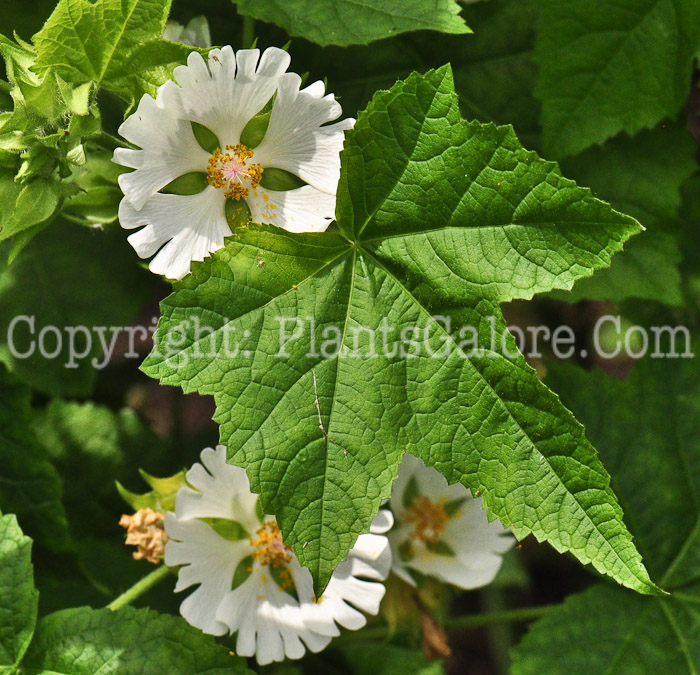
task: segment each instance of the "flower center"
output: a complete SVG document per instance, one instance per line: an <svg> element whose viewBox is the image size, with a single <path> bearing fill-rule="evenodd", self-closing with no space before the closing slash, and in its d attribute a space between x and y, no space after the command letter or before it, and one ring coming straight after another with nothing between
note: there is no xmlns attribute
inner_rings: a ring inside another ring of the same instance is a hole
<svg viewBox="0 0 700 675"><path fill-rule="evenodd" d="M258 561L262 565L267 565L271 567L284 567L291 562L291 547L283 543L281 531L275 522L267 521L257 530L254 536L250 537L250 543L254 547L253 558Z"/></svg>
<svg viewBox="0 0 700 675"><path fill-rule="evenodd" d="M437 544L444 532L447 524L451 519L444 507L444 498L437 503L424 496L417 496L412 501L402 519L405 523L413 524L414 528L412 538L433 544Z"/></svg>
<svg viewBox="0 0 700 675"><path fill-rule="evenodd" d="M226 153L222 153L221 149L217 148L208 160L208 173L207 180L211 186L225 190L225 197L238 200L248 197L251 188L255 188L260 182L263 170L260 164L253 164L248 161L253 158L253 150L239 143L238 145L226 145Z"/></svg>

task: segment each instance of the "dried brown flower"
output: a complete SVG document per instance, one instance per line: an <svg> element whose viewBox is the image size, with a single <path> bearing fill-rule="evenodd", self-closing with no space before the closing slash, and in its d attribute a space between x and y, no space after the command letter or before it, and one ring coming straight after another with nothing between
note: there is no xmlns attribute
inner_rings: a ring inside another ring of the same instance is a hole
<svg viewBox="0 0 700 675"><path fill-rule="evenodd" d="M167 538L164 527L164 520L165 514L155 511L149 508L144 508L131 515L123 514L118 524L127 529L126 545L136 545L138 550L133 553L134 559L139 560L144 559L154 564L158 564L163 560L165 544Z"/></svg>

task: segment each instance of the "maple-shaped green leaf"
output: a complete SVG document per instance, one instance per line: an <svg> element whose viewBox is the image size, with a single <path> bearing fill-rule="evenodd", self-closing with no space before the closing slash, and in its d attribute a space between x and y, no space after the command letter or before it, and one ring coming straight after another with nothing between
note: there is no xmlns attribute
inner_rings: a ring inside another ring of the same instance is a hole
<svg viewBox="0 0 700 675"><path fill-rule="evenodd" d="M513 359L491 346L491 333L506 330L496 301L530 297L536 292L566 286L604 264L640 226L560 175L558 167L521 148L511 128L462 121L449 67L397 83L391 91L378 93L345 141L336 218L341 233L293 235L265 225L237 229L225 248L192 269L162 304L156 347L142 368L165 383L215 396L222 442L228 446L229 460L245 467L267 513L275 513L288 542L313 575L320 591L389 493L405 449L440 469L450 479L481 491L487 509L520 537L533 533L639 591L655 591L626 530L607 475L579 426L507 341ZM460 326L472 327L486 353L468 358L458 348ZM424 338L421 354L409 344L411 326ZM450 316L452 329L433 319L433 315ZM447 347L449 354L436 359L426 348L439 352Z"/></svg>
<svg viewBox="0 0 700 675"><path fill-rule="evenodd" d="M184 61L192 48L181 44L164 41L162 37L172 0L61 0L41 31L34 36L38 57L35 68L41 73L51 69L66 81L75 84L94 82L116 93L132 104L144 93L155 95L157 89L171 74L174 67Z"/></svg>
<svg viewBox="0 0 700 675"><path fill-rule="evenodd" d="M546 154L556 157L573 155L624 130L631 134L655 125L664 118L675 117L682 107L689 89L693 60L700 45L700 3L683 0L607 0L603 7L598 0L550 0L543 3L534 58L540 69L536 94L542 101L543 146Z"/></svg>
<svg viewBox="0 0 700 675"><path fill-rule="evenodd" d="M244 658L231 655L228 649L217 644L213 638L188 625L182 618L158 613L147 609L135 609L128 607L114 612L107 609L98 610L83 607L75 609L62 610L42 618L37 625L35 636L21 666L28 672L40 672L55 675L93 675L97 674L140 675L147 673L175 673L181 675L251 675Z"/></svg>
<svg viewBox="0 0 700 675"><path fill-rule="evenodd" d="M372 0L365 2L349 0L233 0L241 14L279 25L285 29L289 35L302 37L321 45L339 45L343 46L367 43L408 31L431 30L447 33L467 33L471 31L459 16L460 6L453 0Z"/></svg>
<svg viewBox="0 0 700 675"><path fill-rule="evenodd" d="M678 211L681 203L680 186L698 170L694 156L697 146L689 132L679 125L668 124L651 131L644 131L633 138L622 135L607 142L604 147L591 148L576 157L562 162L563 170L580 184L590 187L597 196L608 201L615 207L637 218L647 230L630 241L623 252L613 258L610 268L598 271L591 277L578 282L569 294L558 292L556 297L572 302L584 299L621 300L632 297L658 301L673 305L682 305L681 277L678 268L681 256L677 240Z"/></svg>
<svg viewBox="0 0 700 675"><path fill-rule="evenodd" d="M551 368L547 380L584 422L612 475L614 487L625 509L626 518L647 563L670 596L644 597L602 583L572 597L535 624L514 653L513 675L546 675L560 672L561 660L552 661L553 653L565 660L568 672L612 675L656 672L693 675L700 670L700 424L700 389L697 373L696 358L648 359L638 363L624 381L595 372L587 372L571 367ZM686 348L679 343L676 348L681 354Z"/></svg>
<svg viewBox="0 0 700 675"><path fill-rule="evenodd" d="M13 669L21 660L33 636L37 617L38 605L38 594L34 586L33 571L31 560L32 540L22 534L14 515L0 515L0 672L17 672Z"/></svg>
<svg viewBox="0 0 700 675"><path fill-rule="evenodd" d="M31 392L27 386L14 377L0 363L0 467L0 510L16 514L24 530L41 543L54 549L65 550L69 544L69 530L62 499L62 486L60 478L31 427L33 414L30 405Z"/></svg>

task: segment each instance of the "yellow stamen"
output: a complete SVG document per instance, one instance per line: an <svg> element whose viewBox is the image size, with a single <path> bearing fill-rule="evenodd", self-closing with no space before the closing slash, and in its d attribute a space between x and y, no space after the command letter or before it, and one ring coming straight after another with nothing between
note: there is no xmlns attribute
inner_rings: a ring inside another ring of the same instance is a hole
<svg viewBox="0 0 700 675"><path fill-rule="evenodd" d="M250 543L254 547L253 558L262 565L274 568L283 567L277 575L279 582L279 590L286 590L294 586L293 580L287 566L292 560L291 547L283 543L281 531L275 522L267 521L257 530L254 536L250 538ZM262 574L263 583L267 581L267 576Z"/></svg>
<svg viewBox="0 0 700 675"><path fill-rule="evenodd" d="M252 159L254 152L249 147L239 144L226 146L226 153L222 153L221 149L217 148L208 160L208 174L207 179L210 185L216 188L225 190L225 197L238 200L248 197L250 190L257 187L262 177L263 169L260 164L251 164L248 160Z"/></svg>
<svg viewBox="0 0 700 675"><path fill-rule="evenodd" d="M443 498L437 503L424 496L417 496L407 508L407 512L402 519L405 523L414 525L412 538L425 542L436 544L444 533L447 524L454 516L449 516L444 507L445 499Z"/></svg>
<svg viewBox="0 0 700 675"><path fill-rule="evenodd" d="M291 562L291 547L287 545L283 544L281 532L275 522L267 521L256 531L255 536L250 538L250 543L255 549L252 557L263 565L268 565L274 567L284 567Z"/></svg>

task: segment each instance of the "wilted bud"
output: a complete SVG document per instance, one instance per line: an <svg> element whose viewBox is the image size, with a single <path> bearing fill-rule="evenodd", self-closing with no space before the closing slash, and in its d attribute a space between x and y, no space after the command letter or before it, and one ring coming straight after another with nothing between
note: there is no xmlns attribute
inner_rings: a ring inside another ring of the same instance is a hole
<svg viewBox="0 0 700 675"><path fill-rule="evenodd" d="M138 550L133 553L134 559L139 560L144 559L154 564L158 564L163 560L165 544L167 538L164 529L164 513L158 512L146 507L131 515L123 514L118 524L127 529L126 545L136 545Z"/></svg>

